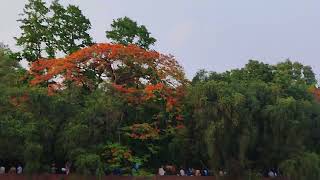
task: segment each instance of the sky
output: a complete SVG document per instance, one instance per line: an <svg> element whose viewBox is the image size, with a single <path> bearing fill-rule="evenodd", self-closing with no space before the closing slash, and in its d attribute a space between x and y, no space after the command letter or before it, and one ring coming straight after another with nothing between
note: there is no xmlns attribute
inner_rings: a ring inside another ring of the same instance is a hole
<svg viewBox="0 0 320 180"><path fill-rule="evenodd" d="M156 0L60 0L64 4L76 4L90 20L92 25L90 33L96 42L108 42L105 36L105 31L109 29L113 19L127 16L146 26L153 36L158 40L154 49L163 53L174 55L184 68L188 78L192 78L199 69L221 72L235 68L241 68L251 59L262 61L266 63L274 64L289 58L293 61L298 61L313 68L319 79L320 67L318 60L320 56L320 0L314 0ZM0 41L9 45L11 49L16 49L14 37L20 34L19 23L15 21L19 18L18 14L22 12L26 0L1 0L0 11Z"/></svg>

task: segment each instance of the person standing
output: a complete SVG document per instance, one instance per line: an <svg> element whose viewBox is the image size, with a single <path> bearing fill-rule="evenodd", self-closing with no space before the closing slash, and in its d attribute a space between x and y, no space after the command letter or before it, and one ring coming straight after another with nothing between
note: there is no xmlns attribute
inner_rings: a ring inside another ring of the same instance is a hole
<svg viewBox="0 0 320 180"><path fill-rule="evenodd" d="M180 172L180 176L186 176L184 169L181 167Z"/></svg>
<svg viewBox="0 0 320 180"><path fill-rule="evenodd" d="M18 165L17 170L17 174L22 174L23 170L23 169L21 165Z"/></svg>
<svg viewBox="0 0 320 180"><path fill-rule="evenodd" d="M195 172L195 176L201 176L201 174L200 170L196 170Z"/></svg>
<svg viewBox="0 0 320 180"><path fill-rule="evenodd" d="M16 169L13 165L9 170L9 174L15 174L16 173Z"/></svg>
<svg viewBox="0 0 320 180"><path fill-rule="evenodd" d="M224 176L224 173L221 169L219 172L219 176Z"/></svg>
<svg viewBox="0 0 320 180"><path fill-rule="evenodd" d="M65 165L66 175L68 175L70 173L71 163L69 162L68 161Z"/></svg>
<svg viewBox="0 0 320 180"><path fill-rule="evenodd" d="M51 168L51 172L52 174L56 174L57 169L55 163L52 163Z"/></svg>
<svg viewBox="0 0 320 180"><path fill-rule="evenodd" d="M5 174L5 168L6 167L2 166L0 168L0 174Z"/></svg>
<svg viewBox="0 0 320 180"><path fill-rule="evenodd" d="M193 176L193 169L192 168L188 168L187 172L187 176Z"/></svg>
<svg viewBox="0 0 320 180"><path fill-rule="evenodd" d="M203 172L203 176L208 176L209 174L207 169L204 169Z"/></svg>
<svg viewBox="0 0 320 180"><path fill-rule="evenodd" d="M268 176L272 178L276 176L275 175L273 171L271 170L269 170L268 175Z"/></svg>
<svg viewBox="0 0 320 180"><path fill-rule="evenodd" d="M165 175L165 171L163 166L161 166L158 171L158 175L163 176Z"/></svg>

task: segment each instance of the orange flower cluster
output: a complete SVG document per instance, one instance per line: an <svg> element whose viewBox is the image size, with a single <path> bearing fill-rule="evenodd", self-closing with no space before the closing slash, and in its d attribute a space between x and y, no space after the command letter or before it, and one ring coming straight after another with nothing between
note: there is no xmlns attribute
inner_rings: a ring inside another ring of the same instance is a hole
<svg viewBox="0 0 320 180"><path fill-rule="evenodd" d="M182 125L179 125L175 128L178 129L184 129L185 127L185 126L181 124Z"/></svg>
<svg viewBox="0 0 320 180"><path fill-rule="evenodd" d="M159 84L151 85L147 85L144 90L145 94L145 95L144 99L147 100L151 99L152 98L156 97L154 93L157 91L160 91L164 89L164 84L162 83L157 83Z"/></svg>
<svg viewBox="0 0 320 180"><path fill-rule="evenodd" d="M155 51L146 50L134 45L130 45L126 46L118 44L101 43L88 47L82 49L63 58L55 59L41 59L31 64L30 75L32 76L31 85L38 85L40 84L48 86L48 95L54 95L56 91L66 89L71 83L81 87L83 86L92 89L99 87L101 82L111 84L114 89L130 103L137 105L150 102L160 103L165 106L165 111L172 113L175 115L179 114L180 104L181 99L184 95L184 91L187 81L185 78L183 70L173 56L163 55ZM142 137L138 135L136 138L150 138L148 137Z"/></svg>
<svg viewBox="0 0 320 180"><path fill-rule="evenodd" d="M181 121L185 120L184 119L183 116L179 114L179 115L176 116L176 120Z"/></svg>
<svg viewBox="0 0 320 180"><path fill-rule="evenodd" d="M61 84L57 83L52 83L54 84L49 84L48 87L48 95L51 96L55 94L55 90L56 91L64 88L63 87Z"/></svg>
<svg viewBox="0 0 320 180"><path fill-rule="evenodd" d="M113 87L119 92L124 94L129 103L139 104L144 102L155 98L159 98L163 99L166 103L166 109L168 112L174 109L175 106L178 106L178 98L175 92L175 89L170 87L166 87L163 83L158 83L154 85L148 85L143 89L131 88L127 88L123 85L119 85L113 84Z"/></svg>
<svg viewBox="0 0 320 180"><path fill-rule="evenodd" d="M310 89L311 94L312 92L313 94L318 101L320 102L320 88L312 87Z"/></svg>
<svg viewBox="0 0 320 180"><path fill-rule="evenodd" d="M113 87L118 91L122 93L129 94L137 93L139 91L137 89L133 88L127 88L123 85L121 85L113 84Z"/></svg>
<svg viewBox="0 0 320 180"><path fill-rule="evenodd" d="M74 82L80 86L85 85L90 87L90 84L95 82L86 75L86 72L94 72L97 78L106 77L103 80L117 84L123 85L134 84L144 84L140 81L140 77L146 80L145 84L152 84L151 81L162 81L169 85L180 85L186 82L182 68L172 56L166 56L154 51L149 51L134 45L125 46L118 44L113 44L103 43L84 48L64 58L56 59L41 59L31 64L30 73L33 77L30 84L35 85L43 83L54 82L58 79L62 84L68 81Z"/></svg>
<svg viewBox="0 0 320 180"><path fill-rule="evenodd" d="M20 107L21 105L22 104L29 100L29 96L26 94L25 94L21 96L15 96L10 98L10 103L16 107Z"/></svg>
<svg viewBox="0 0 320 180"><path fill-rule="evenodd" d="M150 140L159 138L159 134L160 130L156 128L154 128L150 125L148 123L144 123L142 124L135 124L129 127L128 132L129 130L129 137L134 138L132 139L145 140Z"/></svg>
<svg viewBox="0 0 320 180"><path fill-rule="evenodd" d="M118 162L120 157L125 159L127 160L132 158L132 151L128 149L118 149L114 147L110 149L111 153L111 159L108 160L108 163L116 163Z"/></svg>

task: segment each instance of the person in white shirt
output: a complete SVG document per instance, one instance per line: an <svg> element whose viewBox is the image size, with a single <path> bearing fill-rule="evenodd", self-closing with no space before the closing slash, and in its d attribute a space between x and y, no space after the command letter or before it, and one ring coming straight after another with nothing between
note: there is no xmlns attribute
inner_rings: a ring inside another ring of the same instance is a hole
<svg viewBox="0 0 320 180"><path fill-rule="evenodd" d="M22 174L23 169L22 168L20 164L17 168L17 174Z"/></svg>
<svg viewBox="0 0 320 180"><path fill-rule="evenodd" d="M185 172L184 169L181 168L180 171L180 176L185 176Z"/></svg>
<svg viewBox="0 0 320 180"><path fill-rule="evenodd" d="M0 174L5 174L5 168L6 167L2 166L0 168Z"/></svg>
<svg viewBox="0 0 320 180"><path fill-rule="evenodd" d="M268 174L269 177L275 177L275 176L274 172L270 170Z"/></svg>
<svg viewBox="0 0 320 180"><path fill-rule="evenodd" d="M201 174L200 170L196 170L195 172L195 176L201 176Z"/></svg>
<svg viewBox="0 0 320 180"><path fill-rule="evenodd" d="M162 165L160 169L159 167L158 173L160 176L164 176L165 175L165 171Z"/></svg>
<svg viewBox="0 0 320 180"><path fill-rule="evenodd" d="M15 174L16 172L16 168L17 167L13 166L9 169L9 172L7 173L11 174Z"/></svg>

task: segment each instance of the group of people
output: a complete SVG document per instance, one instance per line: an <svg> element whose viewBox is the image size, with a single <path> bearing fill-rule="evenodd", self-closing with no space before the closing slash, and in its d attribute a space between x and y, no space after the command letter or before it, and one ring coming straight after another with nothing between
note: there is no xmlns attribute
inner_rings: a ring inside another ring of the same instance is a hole
<svg viewBox="0 0 320 180"><path fill-rule="evenodd" d="M55 163L53 163L51 164L50 173L55 174L64 174L68 175L70 173L71 163L67 162L64 167L60 169L57 168ZM16 166L18 167L14 166L13 166L8 169L7 170L5 166L0 166L0 175L3 174L22 174L23 172L23 167L20 165Z"/></svg>
<svg viewBox="0 0 320 180"><path fill-rule="evenodd" d="M4 166L0 166L0 174L6 174L4 173L13 174L21 174L23 173L23 169L21 165L16 166L18 167L13 166L9 169L6 171L6 167Z"/></svg>
<svg viewBox="0 0 320 180"><path fill-rule="evenodd" d="M268 171L266 176L269 177L274 178L272 177L276 177L280 175L279 171L274 168L270 169L268 170L270 171Z"/></svg>
<svg viewBox="0 0 320 180"><path fill-rule="evenodd" d="M185 169L181 167L179 171L177 171L175 166L169 165L165 166L161 166L158 170L158 175L161 176L169 175L186 176L209 176L209 171L206 169L201 169L203 170L198 169L190 168Z"/></svg>
<svg viewBox="0 0 320 180"><path fill-rule="evenodd" d="M50 171L51 169L51 174L60 174L60 173L68 175L70 172L71 167L71 163L69 162L67 162L63 168L59 169L57 167L55 163L53 163L52 162L51 167Z"/></svg>

